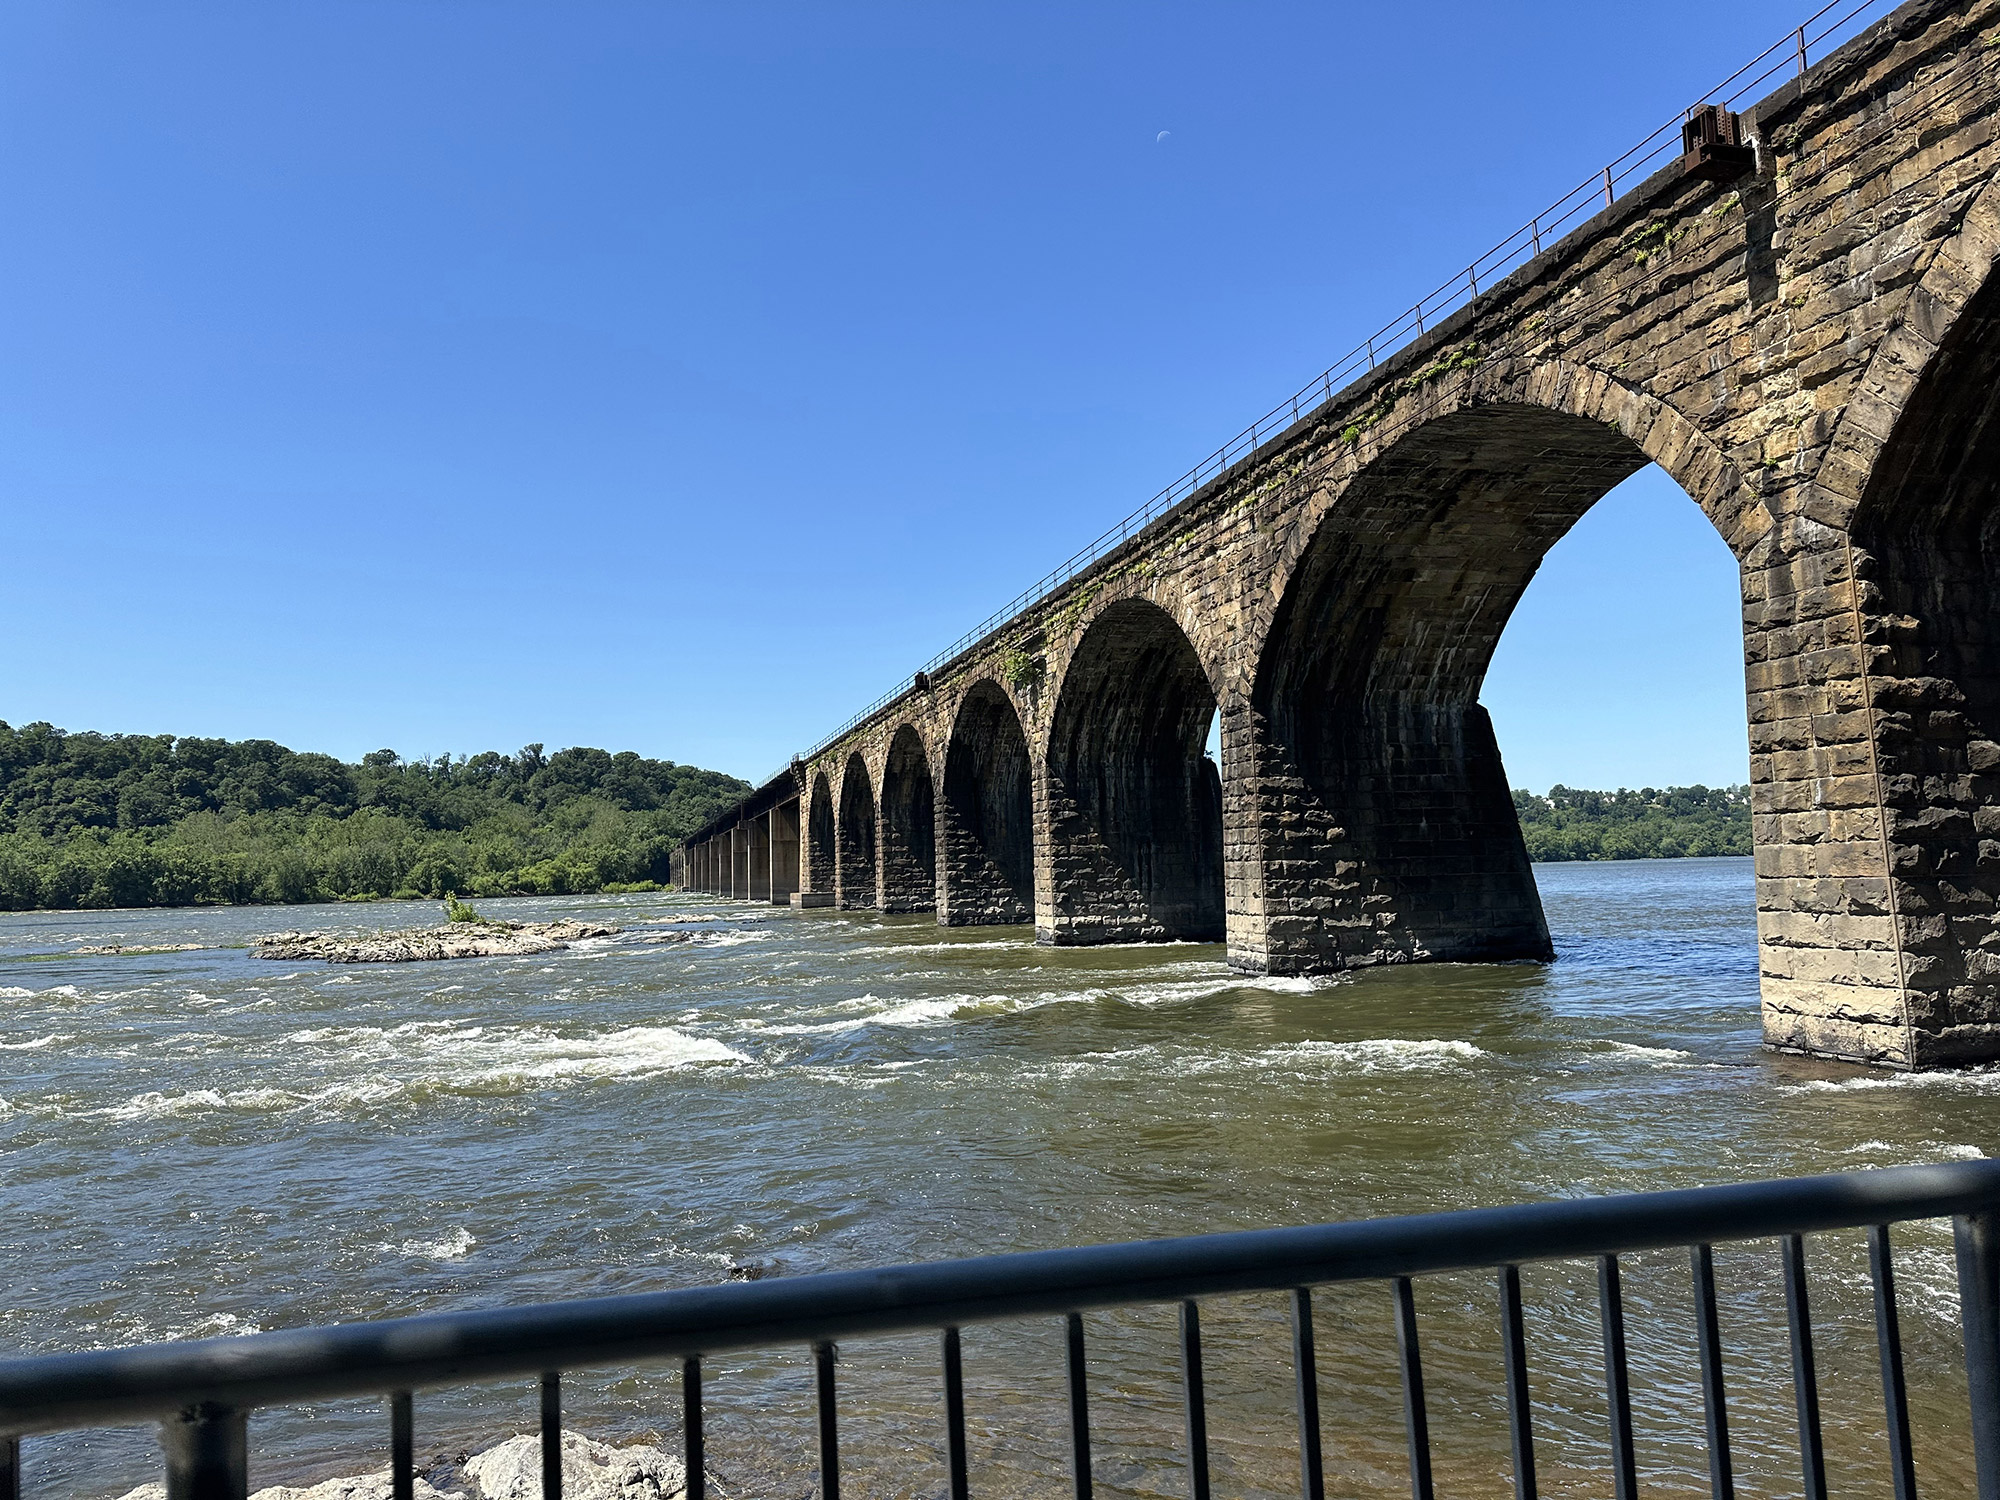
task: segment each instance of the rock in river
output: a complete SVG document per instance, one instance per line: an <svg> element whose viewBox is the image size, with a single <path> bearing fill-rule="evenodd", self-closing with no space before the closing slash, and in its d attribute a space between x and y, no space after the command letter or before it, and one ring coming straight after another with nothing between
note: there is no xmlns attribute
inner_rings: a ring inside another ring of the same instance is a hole
<svg viewBox="0 0 2000 1500"><path fill-rule="evenodd" d="M622 931L616 926L565 920L547 923L470 922L361 935L295 931L258 936L251 951L255 957L290 961L308 959L339 963L389 963L494 956L522 956L559 950L578 940L609 936Z"/></svg>

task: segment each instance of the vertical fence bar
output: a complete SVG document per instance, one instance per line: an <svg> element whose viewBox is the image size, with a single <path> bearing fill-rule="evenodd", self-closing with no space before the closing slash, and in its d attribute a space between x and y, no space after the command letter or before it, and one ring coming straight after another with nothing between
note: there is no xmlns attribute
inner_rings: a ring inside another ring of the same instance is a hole
<svg viewBox="0 0 2000 1500"><path fill-rule="evenodd" d="M1614 1479L1614 1500L1637 1500L1636 1467L1631 1417L1629 1377L1619 1262L1615 1255L1602 1255L1598 1262L1600 1307Z"/></svg>
<svg viewBox="0 0 2000 1500"><path fill-rule="evenodd" d="M1305 1288L1296 1288L1291 1299L1297 1408L1300 1433L1301 1489L1303 1500L1324 1500L1325 1492L1315 1348L1310 1291Z"/></svg>
<svg viewBox="0 0 2000 1500"><path fill-rule="evenodd" d="M412 1394L408 1391L396 1391L390 1397L391 1439L391 1500L414 1500L414 1455Z"/></svg>
<svg viewBox="0 0 2000 1500"><path fill-rule="evenodd" d="M1793 1234L1781 1237L1781 1254L1806 1500L1826 1500L1825 1468L1815 1364L1806 1283L1802 1235Z"/></svg>
<svg viewBox="0 0 2000 1500"><path fill-rule="evenodd" d="M1711 1246L1699 1243L1691 1250L1699 1360L1703 1392L1706 1445L1708 1449L1712 1500L1734 1500L1733 1469L1729 1438Z"/></svg>
<svg viewBox="0 0 2000 1500"><path fill-rule="evenodd" d="M1073 1487L1076 1500L1091 1500L1092 1492L1090 1437L1084 1335L1081 1315L1073 1312L1066 1316L1066 1370L1070 1413Z"/></svg>
<svg viewBox="0 0 2000 1500"><path fill-rule="evenodd" d="M1370 372L1376 367L1376 359L1372 335L1367 341L1367 355Z"/></svg>
<svg viewBox="0 0 2000 1500"><path fill-rule="evenodd" d="M1977 1500L2000 1500L2000 1210L1988 1209L1953 1219L1975 1459Z"/></svg>
<svg viewBox="0 0 2000 1500"><path fill-rule="evenodd" d="M167 1500L247 1500L247 1427L244 1413L214 1404L203 1404L186 1409L160 1423L160 1438L165 1460Z"/></svg>
<svg viewBox="0 0 2000 1500"><path fill-rule="evenodd" d="M1536 1500L1537 1490L1532 1424L1532 1409L1526 1355L1524 1315L1518 1266L1509 1265L1499 1268L1499 1284L1502 1313L1503 1343L1516 1500Z"/></svg>
<svg viewBox="0 0 2000 1500"><path fill-rule="evenodd" d="M1614 182L1612 169L1608 164L1603 173L1603 183L1605 203L1606 207L1610 207L1615 203Z"/></svg>
<svg viewBox="0 0 2000 1500"><path fill-rule="evenodd" d="M1476 263L1468 267L1468 278L1472 297L1476 299L1479 293L1479 289L1476 272Z"/></svg>
<svg viewBox="0 0 2000 1500"><path fill-rule="evenodd" d="M1419 337L1425 332L1421 302L1413 308L1414 316Z"/></svg>
<svg viewBox="0 0 2000 1500"><path fill-rule="evenodd" d="M1210 1500L1210 1479L1199 1314L1198 1304L1191 1299L1181 1302L1179 1323L1183 1376L1185 1417L1188 1448L1190 1500Z"/></svg>
<svg viewBox="0 0 2000 1500"><path fill-rule="evenodd" d="M1798 75L1802 78L1808 70L1807 55L1806 27L1802 26L1796 31L1796 47L1797 53Z"/></svg>
<svg viewBox="0 0 2000 1500"><path fill-rule="evenodd" d="M840 1486L835 1376L836 1348L833 1343L823 1342L814 1346L821 1478L821 1494L824 1500L839 1500Z"/></svg>
<svg viewBox="0 0 2000 1500"><path fill-rule="evenodd" d="M947 1327L942 1334L942 1354L947 1447L948 1492L952 1500L967 1500L969 1496L960 1330L956 1327Z"/></svg>
<svg viewBox="0 0 2000 1500"><path fill-rule="evenodd" d="M1533 239L1534 254L1538 256L1542 250L1541 239L1538 216L1531 224L1531 231Z"/></svg>
<svg viewBox="0 0 2000 1500"><path fill-rule="evenodd" d="M561 1500L563 1482L560 1377L557 1372L543 1374L540 1384L540 1412L542 1491L543 1500Z"/></svg>
<svg viewBox="0 0 2000 1500"><path fill-rule="evenodd" d="M705 1500L706 1485L704 1428L701 1360L697 1355L684 1360L682 1370L683 1438L685 1478L685 1500Z"/></svg>
<svg viewBox="0 0 2000 1500"><path fill-rule="evenodd" d="M1879 1357L1895 1500L1915 1500L1915 1483L1907 1395L1888 1225L1881 1224L1869 1227L1870 1266Z"/></svg>
<svg viewBox="0 0 2000 1500"><path fill-rule="evenodd" d="M20 1500L21 1483L20 1440L17 1436L0 1440L0 1500Z"/></svg>
<svg viewBox="0 0 2000 1500"><path fill-rule="evenodd" d="M1412 1284L1408 1277L1396 1277L1393 1282L1397 1337L1413 1500L1434 1500L1434 1493L1428 1425Z"/></svg>

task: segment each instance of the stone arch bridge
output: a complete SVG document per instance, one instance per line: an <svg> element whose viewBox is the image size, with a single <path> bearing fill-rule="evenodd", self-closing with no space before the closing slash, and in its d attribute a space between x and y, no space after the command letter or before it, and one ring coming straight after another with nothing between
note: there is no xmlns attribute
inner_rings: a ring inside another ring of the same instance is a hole
<svg viewBox="0 0 2000 1500"><path fill-rule="evenodd" d="M1480 687L1494 645L1545 552L1606 491L1649 462L1666 470L1717 528L1740 564L1765 1039L1774 1047L1895 1067L1931 1067L2000 1057L2000 422L1999 0L1914 0L1739 117L1755 166L1728 183L1674 165L1658 173L1134 536L701 831L682 850L689 885L758 900L935 914L941 924L1029 923L1051 944L1186 938L1225 941L1232 965L1296 974L1388 962L1547 959L1552 948ZM1220 765L1203 754L1219 715Z"/></svg>

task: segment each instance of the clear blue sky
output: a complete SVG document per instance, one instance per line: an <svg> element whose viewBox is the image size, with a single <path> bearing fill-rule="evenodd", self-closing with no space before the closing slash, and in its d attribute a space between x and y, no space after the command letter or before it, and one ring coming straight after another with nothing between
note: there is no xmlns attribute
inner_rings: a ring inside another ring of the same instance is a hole
<svg viewBox="0 0 2000 1500"><path fill-rule="evenodd" d="M264 737L347 756L595 743L757 776L827 730L1386 319L1799 20L1803 4L1710 0L1681 4L788 5L420 0L207 4L13 0L0 13L0 567L9 642L0 657L0 718L118 731ZM1746 759L1733 571L1725 549L1678 490L1642 475L1555 550L1504 642L1487 693L1516 785L1741 781Z"/></svg>

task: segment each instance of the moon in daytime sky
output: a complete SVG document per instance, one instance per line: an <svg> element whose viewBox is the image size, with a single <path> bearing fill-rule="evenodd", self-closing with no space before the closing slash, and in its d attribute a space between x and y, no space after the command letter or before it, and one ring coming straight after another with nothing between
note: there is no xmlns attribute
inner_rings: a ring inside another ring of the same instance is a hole
<svg viewBox="0 0 2000 1500"><path fill-rule="evenodd" d="M1156 144L1164 142L1169 136L1171 132L1167 130L1161 130L1156 137Z"/></svg>

